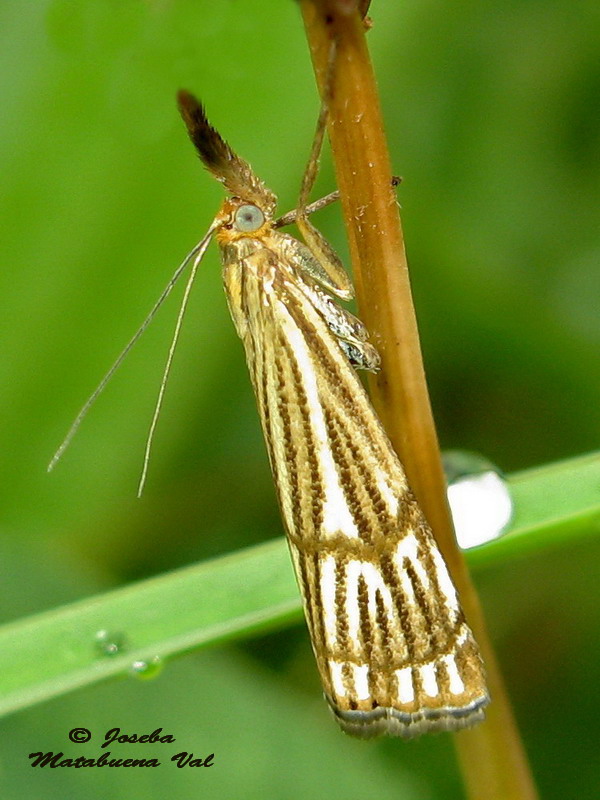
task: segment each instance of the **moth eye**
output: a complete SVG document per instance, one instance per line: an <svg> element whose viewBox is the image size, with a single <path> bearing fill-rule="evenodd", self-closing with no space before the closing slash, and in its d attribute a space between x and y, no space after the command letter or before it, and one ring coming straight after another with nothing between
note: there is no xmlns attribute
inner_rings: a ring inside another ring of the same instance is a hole
<svg viewBox="0 0 600 800"><path fill-rule="evenodd" d="M263 224L265 220L264 215L260 208L254 205L247 204L239 207L236 212L234 219L236 228L242 232L250 232L258 230Z"/></svg>

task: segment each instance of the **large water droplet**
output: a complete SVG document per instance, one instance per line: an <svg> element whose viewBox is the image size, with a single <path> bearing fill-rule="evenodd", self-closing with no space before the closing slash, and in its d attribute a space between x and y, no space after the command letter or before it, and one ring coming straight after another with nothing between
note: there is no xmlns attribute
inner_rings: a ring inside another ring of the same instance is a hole
<svg viewBox="0 0 600 800"><path fill-rule="evenodd" d="M458 544L463 549L468 549L499 538L504 532L511 519L513 511L513 503L507 483L500 469L487 459L479 454L463 451L448 451L442 455L448 483L448 498L454 523Z"/></svg>

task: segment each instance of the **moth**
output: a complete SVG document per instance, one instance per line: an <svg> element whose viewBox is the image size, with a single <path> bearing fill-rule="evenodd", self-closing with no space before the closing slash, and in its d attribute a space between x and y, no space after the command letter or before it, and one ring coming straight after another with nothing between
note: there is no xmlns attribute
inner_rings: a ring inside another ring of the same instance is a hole
<svg viewBox="0 0 600 800"><path fill-rule="evenodd" d="M226 297L235 327L244 346L286 534L325 696L339 725L346 733L365 738L386 734L408 738L430 731L459 730L482 720L488 699L481 656L460 607L457 593L429 527L409 486L402 466L369 401L356 369L377 371L380 359L362 322L337 302L353 298L353 286L337 255L307 216L338 197L336 192L309 206L306 199L314 181L326 123L326 102L322 108L296 211L276 219L276 198L244 160L237 156L208 120L202 106L191 93L181 91L178 96L180 112L201 160L228 194L205 236L180 266L147 319L79 415L51 465L59 458L88 408L156 312L186 265L193 261L148 440L142 482L146 473L149 449L188 295L198 266L214 234L220 249ZM295 220L305 242L281 231L282 226Z"/></svg>
<svg viewBox="0 0 600 800"><path fill-rule="evenodd" d="M408 485L405 473L366 395L355 369L378 370L379 357L362 322L335 302L352 298L352 285L333 249L307 218L306 199L316 168L324 127L323 110L295 218L305 243L281 231L275 216L276 197L211 126L200 103L188 92L179 92L179 106L190 136L204 165L229 192L213 224L223 263L223 279L230 312L245 352L286 532L314 651L326 698L344 731L364 738L386 733L410 738L427 730L456 730L481 720L488 699L480 654L460 607L455 588L426 521Z"/></svg>

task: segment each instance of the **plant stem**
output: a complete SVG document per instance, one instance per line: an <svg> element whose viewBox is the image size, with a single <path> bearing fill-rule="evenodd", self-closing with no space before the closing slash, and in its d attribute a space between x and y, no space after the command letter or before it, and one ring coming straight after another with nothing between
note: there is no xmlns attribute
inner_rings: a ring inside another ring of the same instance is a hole
<svg viewBox="0 0 600 800"><path fill-rule="evenodd" d="M360 312L382 357L382 371L370 381L373 403L405 467L411 485L432 528L461 597L462 606L477 639L484 658L492 700L485 722L473 729L456 734L455 741L469 797L490 800L520 800L538 797L485 625L479 602L456 542L446 497L446 487L425 379L402 233L374 77L365 38L365 26L357 3L352 0L301 0L301 7L317 80L322 90L330 43L335 38L337 50L330 104L329 132L348 236Z"/></svg>

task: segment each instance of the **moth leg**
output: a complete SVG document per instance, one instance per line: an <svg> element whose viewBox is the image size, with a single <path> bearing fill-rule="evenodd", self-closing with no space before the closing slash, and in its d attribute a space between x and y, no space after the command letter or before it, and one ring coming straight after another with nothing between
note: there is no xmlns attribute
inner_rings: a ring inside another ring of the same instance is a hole
<svg viewBox="0 0 600 800"><path fill-rule="evenodd" d="M310 215L335 202L340 199L340 193L338 189L334 191L316 201L314 201L303 209L304 215ZM297 220L298 212L296 208L279 217L273 224L273 228L280 228L292 224Z"/></svg>
<svg viewBox="0 0 600 800"><path fill-rule="evenodd" d="M328 277L331 291L344 300L352 299L354 293L351 281L335 251L320 232L308 219L308 198L317 176L319 159L322 147L327 122L329 101L331 97L333 75L336 51L335 41L332 41L329 54L323 96L315 133L309 157L302 181L295 221L311 253L320 263Z"/></svg>
<svg viewBox="0 0 600 800"><path fill-rule="evenodd" d="M349 341L338 338L339 345L351 364L356 369L361 369L375 373L380 371L381 360L378 352L374 346L367 342L355 341Z"/></svg>
<svg viewBox="0 0 600 800"><path fill-rule="evenodd" d="M380 370L380 357L375 347L368 341L369 335L367 330L361 320L347 310L341 307L320 287L304 279L302 285L303 292L307 296L314 307L318 310L331 331L335 335L342 350L354 368L375 372Z"/></svg>
<svg viewBox="0 0 600 800"><path fill-rule="evenodd" d="M304 208L304 215L310 215L332 204L340 199L340 190L336 190L312 202ZM293 209L275 220L273 224L273 228L282 228L295 222L298 214L297 209ZM402 181L401 176L392 176L391 183L392 188L399 186Z"/></svg>

